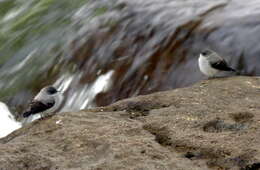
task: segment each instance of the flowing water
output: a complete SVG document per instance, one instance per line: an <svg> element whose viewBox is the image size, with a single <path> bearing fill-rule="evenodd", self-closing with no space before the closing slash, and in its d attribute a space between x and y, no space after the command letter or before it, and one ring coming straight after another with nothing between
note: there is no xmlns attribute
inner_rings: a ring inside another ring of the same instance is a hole
<svg viewBox="0 0 260 170"><path fill-rule="evenodd" d="M0 118L1 122L0 127L0 138L3 137L4 137L13 131L21 127L21 123L16 121L6 105L4 103L0 102L0 112L1 110Z"/></svg>
<svg viewBox="0 0 260 170"><path fill-rule="evenodd" d="M0 0L0 101L5 102L16 117L24 110L29 101L43 86L52 84L65 91L63 104L59 111L75 111L91 107L107 105L121 99L142 94L187 86L206 78L198 71L197 58L200 51L206 48L213 49L225 57L230 64L244 75L260 75L260 46L259 42L260 36L260 0L252 0L248 2L241 0L185 0L91 0Z"/></svg>

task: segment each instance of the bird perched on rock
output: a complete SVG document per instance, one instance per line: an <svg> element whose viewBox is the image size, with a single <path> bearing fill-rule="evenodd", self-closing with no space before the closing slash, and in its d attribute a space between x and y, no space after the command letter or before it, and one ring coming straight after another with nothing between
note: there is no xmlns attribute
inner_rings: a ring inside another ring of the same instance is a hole
<svg viewBox="0 0 260 170"><path fill-rule="evenodd" d="M236 72L236 70L230 67L224 59L215 52L207 49L201 52L198 60L199 68L202 73L209 77L213 77L218 73L221 71L227 71Z"/></svg>
<svg viewBox="0 0 260 170"><path fill-rule="evenodd" d="M55 87L51 86L47 86L42 89L41 90L34 98L29 105L28 109L23 113L23 117L26 118L30 117L32 115L39 114L40 112L41 118L48 116L56 111L59 107L61 103L62 95Z"/></svg>

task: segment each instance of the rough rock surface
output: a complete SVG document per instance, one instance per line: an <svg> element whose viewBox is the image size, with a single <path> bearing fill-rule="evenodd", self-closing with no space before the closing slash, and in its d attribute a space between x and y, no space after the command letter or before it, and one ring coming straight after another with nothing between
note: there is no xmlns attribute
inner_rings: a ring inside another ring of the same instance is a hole
<svg viewBox="0 0 260 170"><path fill-rule="evenodd" d="M196 84L191 87L156 93L149 95L132 98L120 101L110 106L71 113L63 113L43 120L37 121L20 129L0 140L0 170L16 170L27 169L31 170L66 169L78 170L82 169L115 170L123 169L140 170L167 170L178 169L182 170L197 169L244 169L251 170L260 168L260 78L254 77L233 77L231 78L221 78L210 80L206 80Z"/></svg>

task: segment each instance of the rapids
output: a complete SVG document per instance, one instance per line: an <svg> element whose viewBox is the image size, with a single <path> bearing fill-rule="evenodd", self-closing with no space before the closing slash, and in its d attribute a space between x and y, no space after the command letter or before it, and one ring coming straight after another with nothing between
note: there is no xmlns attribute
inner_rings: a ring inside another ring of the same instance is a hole
<svg viewBox="0 0 260 170"><path fill-rule="evenodd" d="M240 70L242 74L251 76L260 75L260 27L260 0L247 1L241 0L219 0L215 1L201 0L93 0L86 1L82 0L65 1L54 0L0 0L0 100L6 103L16 117L24 109L30 99L45 85L53 84L59 88L65 90L65 99L60 111L70 111L83 109L96 106L104 106L123 98L170 89L185 87L205 78L199 71L197 63L198 53L205 48L211 48L224 56L231 66Z"/></svg>

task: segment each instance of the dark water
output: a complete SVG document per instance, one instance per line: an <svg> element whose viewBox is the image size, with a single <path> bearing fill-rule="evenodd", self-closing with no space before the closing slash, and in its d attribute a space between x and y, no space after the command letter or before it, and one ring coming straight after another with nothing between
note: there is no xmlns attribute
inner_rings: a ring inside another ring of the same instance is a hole
<svg viewBox="0 0 260 170"><path fill-rule="evenodd" d="M205 48L210 48L224 56L231 65L245 75L260 75L260 15L260 0L252 0L248 2L241 0L228 1L220 0L216 1L200 0L109 0L75 0L71 1L49 0L0 0L0 100L8 103L13 110L21 111L30 98L44 86L49 84L53 84L61 89L65 90L65 99L61 110L77 110L89 107L106 105L127 97L187 86L206 78L198 71L197 60L199 52Z"/></svg>

